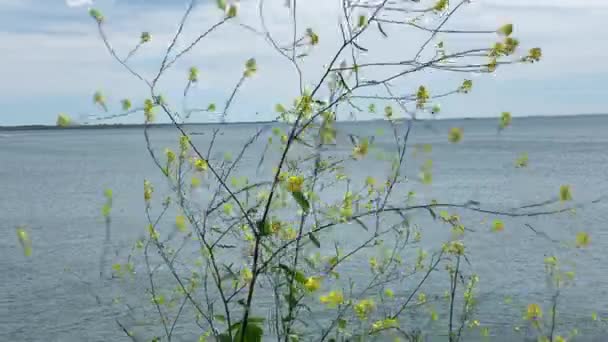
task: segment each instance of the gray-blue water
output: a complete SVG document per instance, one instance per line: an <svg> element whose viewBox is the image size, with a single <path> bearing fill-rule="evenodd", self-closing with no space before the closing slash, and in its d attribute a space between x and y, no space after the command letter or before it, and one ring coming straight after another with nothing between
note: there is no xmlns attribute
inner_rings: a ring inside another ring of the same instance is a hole
<svg viewBox="0 0 608 342"><path fill-rule="evenodd" d="M579 330L578 341L603 341L608 329L608 299L608 265L605 251L608 246L608 201L588 203L608 194L608 116L515 119L512 127L497 135L496 120L447 120L433 123L431 129L416 125L410 143L432 143L433 185L423 185L416 181L420 166L424 159L408 153L407 173L411 181L398 191L415 190L418 202L427 203L432 199L460 203L472 199L491 209L505 209L540 202L556 197L561 184L571 184L575 204L588 204L573 214L511 219L505 219L505 230L499 234L489 230L490 216L461 212L464 223L477 231L467 236L472 270L480 276L478 316L482 326L488 327L494 340L521 340L523 335L513 332L513 325L525 326L522 317L527 303L541 303L548 316L551 294L545 285L543 257L551 253L576 265L575 287L563 289L560 295L557 332L566 336L573 327ZM104 188L114 189L112 250L125 250L144 232L146 221L143 211L142 186L144 177L157 181L162 178L149 159L141 129L91 129L62 131L0 131L0 341L92 341L127 340L114 321L116 312L107 305L97 305L94 297L95 287L88 287L85 282L95 283L99 277L99 259L104 239L104 221L100 214ZM392 149L390 131L385 123L341 123L339 131L369 136L384 128L384 135L377 138L369 158L352 165L348 171L355 177L374 176L380 178L387 174L372 155ZM259 125L225 125L217 142L216 156L236 149ZM431 220L425 212L414 218L424 232L422 246L431 250L441 245L449 228ZM176 131L171 128L153 128L151 132L153 144L159 149L176 145ZM25 258L17 239L14 228L25 224L33 240L33 255ZM264 145L260 142L243 160L240 174L252 175ZM587 249L567 248L551 239L573 244L578 231L590 233L591 243ZM426 294L441 296L446 286L445 271L425 288ZM464 140L459 144L449 144L446 138L448 127L464 127ZM342 271L365 278L369 272L366 258ZM211 126L199 126L191 129L205 134L194 138L202 147L208 142ZM514 169L514 161L523 151L529 154L529 167ZM346 243L357 234L348 226L334 235ZM347 155L352 147L343 135L334 150ZM198 333L184 326L179 335L186 342ZM408 294L415 284L405 284L396 290L397 296ZM262 169L263 177L270 176L272 157ZM535 235L525 223L550 237ZM468 339L479 340L479 333L470 332ZM505 304L504 297L512 297L512 304ZM600 317L597 321L592 320L593 311Z"/></svg>

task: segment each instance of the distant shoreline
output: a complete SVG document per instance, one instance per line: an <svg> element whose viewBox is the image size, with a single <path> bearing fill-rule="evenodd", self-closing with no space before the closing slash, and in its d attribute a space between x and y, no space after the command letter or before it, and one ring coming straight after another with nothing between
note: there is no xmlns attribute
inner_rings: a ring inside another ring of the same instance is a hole
<svg viewBox="0 0 608 342"><path fill-rule="evenodd" d="M83 125L78 125L63 127L55 125L29 125L7 126L0 126L0 131L30 131L53 130L84 130L107 129L128 129L143 128L145 124L85 124ZM593 116L608 115L608 113L588 113L584 114L543 115L516 116L514 119L541 119L545 118L564 119L579 117L588 117ZM228 122L224 123L208 122L186 123L185 126L192 126L237 125L264 124L280 123L276 121L241 121L239 122ZM430 121L439 120L443 121L458 120L483 120L496 119L496 117L485 116L487 117L473 117L451 118L445 118L439 117L431 119L419 119L419 121ZM173 127L173 123L155 123L148 126L152 128ZM339 121L339 123L360 122L371 122L384 121L384 119L370 119L366 120L345 121Z"/></svg>

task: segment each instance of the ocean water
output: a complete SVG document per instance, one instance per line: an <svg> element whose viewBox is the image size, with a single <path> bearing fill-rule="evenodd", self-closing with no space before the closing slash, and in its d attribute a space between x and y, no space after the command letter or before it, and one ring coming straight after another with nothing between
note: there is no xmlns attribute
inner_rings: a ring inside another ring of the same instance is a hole
<svg viewBox="0 0 608 342"><path fill-rule="evenodd" d="M608 116L583 116L578 117L519 118L505 131L498 133L496 120L441 120L429 124L417 123L410 138L411 144L429 143L434 147L429 156L407 154L405 171L410 180L397 189L398 197L412 190L421 204L437 198L444 202L463 203L469 200L479 201L484 208L503 210L554 199L562 184L571 184L575 205L581 205L574 214L505 219L505 230L500 233L491 232L489 226L493 216L457 211L465 224L476 232L466 234L471 264L467 266L480 277L478 308L476 314L496 341L522 340L527 334L514 332L513 325L525 326L521 318L527 303L540 303L548 316L552 292L547 291L543 261L546 255L556 255L576 268L575 286L562 290L559 299L557 332L566 335L575 327L579 332L578 341L604 341L608 333L608 305L608 225ZM141 128L115 129L0 131L0 341L96 341L127 340L113 319L123 314L108 304L97 304L95 296L103 293L103 301L117 294L121 287L99 287L99 264L105 238L104 221L100 213L105 188L114 190L111 243L112 253L125 250L146 231L142 195L144 177L160 184L161 176L149 158ZM355 178L386 176L387 167L376 159L377 154L394 152L392 133L386 123L378 122L340 123L338 141L331 153L347 155L352 148L345 132L363 136L384 133L376 137L373 149L365 160L347 164L347 170ZM225 152L239 153L237 149L261 124L223 125L212 155L219 160ZM236 174L268 179L276 158L271 154L257 171L267 132L247 152ZM422 212L412 218L423 232L422 247L431 250L440 246L449 235L449 229ZM176 131L169 127L150 129L153 144L158 151L167 146L176 146ZM26 225L34 243L32 257L24 257L15 233L18 225ZM353 274L353 280L361 281L370 276L365 256L346 265L342 272ZM423 289L430 296L441 296L447 287L445 272L439 272ZM420 166L427 157L433 159L433 185L427 186L417 181ZM357 239L357 230L350 225L333 232L331 237L347 246ZM198 125L187 128L198 133L193 140L205 150L214 125ZM564 243L572 244L578 231L588 232L592 242L587 249L564 248ZM455 126L464 128L464 140L458 145L447 143L447 129ZM196 333L191 325L178 326L176 341L192 341ZM513 162L523 152L529 153L528 168L516 169ZM416 286L412 281L395 290L397 297L406 295ZM441 331L426 319L417 318L416 322L436 331ZM478 331L470 330L465 340L482 340ZM446 336L430 336L429 340L444 341ZM143 292L148 284L142 283L137 286ZM592 320L593 311L601 318L597 321ZM205 200L205 192L196 195ZM591 202L604 196L604 201ZM526 224L541 233L534 233Z"/></svg>

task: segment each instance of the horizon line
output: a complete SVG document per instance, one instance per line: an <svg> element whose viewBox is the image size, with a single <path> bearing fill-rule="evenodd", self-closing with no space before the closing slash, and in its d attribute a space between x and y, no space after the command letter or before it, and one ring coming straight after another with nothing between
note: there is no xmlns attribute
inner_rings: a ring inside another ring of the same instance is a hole
<svg viewBox="0 0 608 342"><path fill-rule="evenodd" d="M63 126L43 124L12 125L8 126L0 125L0 131L27 130L49 130L76 129L135 128L144 127L146 123L110 123L88 124L77 124L69 126ZM608 115L608 112L598 112L596 113L563 114L533 115L535 114L524 115L514 115L513 118L565 118L593 116ZM239 121L217 122L207 121L209 122L194 122L182 123L179 125L225 125L256 124L283 123L275 120L260 120L256 121ZM485 120L497 118L499 116L453 117L443 117L438 116L427 118L417 118L416 121L434 121L439 120L443 121L454 120ZM339 123L362 122L387 121L383 118L371 118L371 119L337 120ZM164 123L153 123L147 125L150 127L156 127L175 126L170 122ZM408 119L406 118L398 118L394 121Z"/></svg>

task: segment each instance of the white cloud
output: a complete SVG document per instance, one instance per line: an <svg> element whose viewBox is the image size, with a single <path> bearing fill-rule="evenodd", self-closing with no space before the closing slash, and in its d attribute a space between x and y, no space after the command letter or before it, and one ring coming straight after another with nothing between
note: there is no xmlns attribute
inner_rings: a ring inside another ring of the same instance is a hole
<svg viewBox="0 0 608 342"><path fill-rule="evenodd" d="M95 25L82 10L80 21L47 19L36 27L38 32L14 32L10 30L0 30L0 39L5 47L0 65L0 92L14 100L34 97L88 97L97 88L105 89L109 97L145 96L145 88L124 71L110 58L96 34ZM532 67L509 68L498 73L494 82L516 82L528 80L567 78L608 71L608 66L603 62L608 56L608 31L603 24L608 14L608 0L535 0L533 5L524 0L478 0L476 4L467 7L445 27L452 28L494 29L507 22L515 22L515 34L522 42L522 48L542 46L546 57L543 62ZM182 59L161 83L161 89L168 94L178 96L183 89L187 68L195 64L201 71L201 83L193 92L193 101L202 105L212 101L219 104L240 76L244 60L252 56L257 58L260 71L255 78L247 82L235 104L235 113L271 110L275 102L286 101L297 92L296 74L292 66L259 36L231 23L208 37L189 54ZM122 57L137 43L141 31L151 31L152 39L132 60L135 68L150 76L154 72L183 12L183 7L166 5L132 8L122 3L111 4L98 2L105 15L108 36ZM322 65L332 57L341 38L337 24L339 0L308 0L298 3L298 33L302 34L308 26L320 33L321 42L302 63L306 83L312 83L319 79ZM394 27L384 26L391 36L391 40L384 40L374 27L370 29L362 43L373 51L361 57L366 61L399 60L410 58L425 35L404 33ZM176 49L183 48L201 32L220 19L222 15L213 2L201 2L188 22ZM266 1L265 13L268 25L277 41L285 43L292 37L290 13L282 1ZM421 82L427 82L438 88L449 88L465 75L448 75L435 72L410 78L400 84L404 92L415 87ZM488 46L497 38L493 35L483 36L451 36L446 40L451 48L462 46ZM238 20L256 28L260 27L256 1L242 1ZM472 105L471 110L480 112L485 104L492 107L491 95ZM87 5L85 0L66 0L67 5ZM65 8L56 15L75 13L73 9ZM55 118L54 107L44 118ZM4 0L23 9L25 5ZM485 82L487 87L492 87L492 82Z"/></svg>
<svg viewBox="0 0 608 342"><path fill-rule="evenodd" d="M79 7L87 5L92 5L94 1L90 0L66 0L66 5L69 7Z"/></svg>

